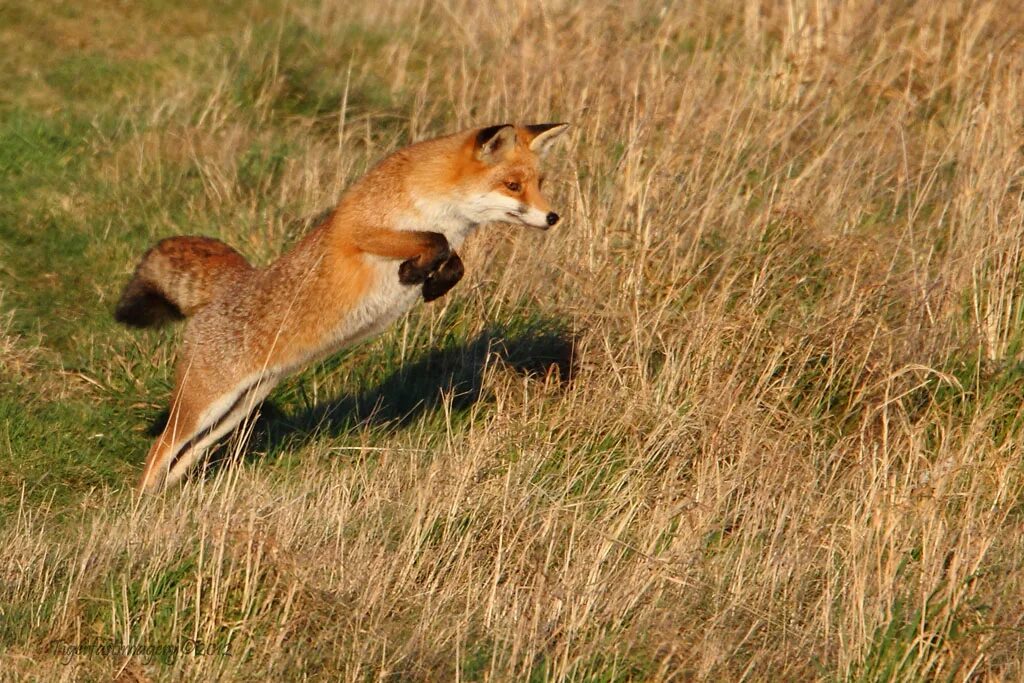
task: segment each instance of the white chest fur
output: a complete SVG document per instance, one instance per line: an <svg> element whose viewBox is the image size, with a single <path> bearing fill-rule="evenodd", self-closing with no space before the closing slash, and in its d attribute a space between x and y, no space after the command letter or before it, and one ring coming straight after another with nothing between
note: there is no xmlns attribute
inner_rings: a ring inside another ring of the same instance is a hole
<svg viewBox="0 0 1024 683"><path fill-rule="evenodd" d="M418 285L403 285L398 279L399 261L370 255L363 256L373 271L372 281L366 293L336 330L333 342L323 355L327 354L377 335L422 299L422 287ZM466 238L478 226L453 212L449 204L420 199L413 210L398 218L396 228L406 230L425 230L444 234L453 250L460 248Z"/></svg>
<svg viewBox="0 0 1024 683"><path fill-rule="evenodd" d="M459 213L457 207L450 202L427 199L418 199L415 203L415 208L399 218L397 228L405 230L419 230L437 232L444 234L453 250L459 249L466 238L470 234L476 229L477 224Z"/></svg>
<svg viewBox="0 0 1024 683"><path fill-rule="evenodd" d="M400 282L398 276L399 263L394 260L371 256L366 257L374 272L374 280L350 317L351 332L347 339L341 340L343 345L349 345L373 336L381 332L399 317L411 309L418 301L422 300L422 287L418 285L405 285Z"/></svg>

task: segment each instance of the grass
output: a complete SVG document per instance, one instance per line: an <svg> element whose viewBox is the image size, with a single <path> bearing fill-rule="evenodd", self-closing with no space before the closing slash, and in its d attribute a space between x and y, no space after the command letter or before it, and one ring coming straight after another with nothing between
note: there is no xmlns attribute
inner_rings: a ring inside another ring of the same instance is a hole
<svg viewBox="0 0 1024 683"><path fill-rule="evenodd" d="M12 2L0 6L0 517L0 680L238 680L294 678L317 680L1016 680L1024 677L1022 404L1024 288L1019 9L1015 3L746 0L665 4L317 2ZM377 339L308 369L280 385L255 419L184 486L139 504L130 492L166 403L178 330L139 334L115 326L111 308L141 252L160 237L192 232L223 238L259 264L276 257L375 160L412 140L503 120L574 122L572 137L550 163L550 195L565 223L546 235L490 226L466 246L467 279L442 301L420 308Z"/></svg>

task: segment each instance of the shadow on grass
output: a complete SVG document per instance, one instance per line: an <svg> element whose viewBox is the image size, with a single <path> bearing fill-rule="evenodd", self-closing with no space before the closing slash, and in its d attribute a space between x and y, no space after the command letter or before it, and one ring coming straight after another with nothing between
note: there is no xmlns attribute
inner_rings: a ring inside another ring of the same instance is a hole
<svg viewBox="0 0 1024 683"><path fill-rule="evenodd" d="M431 350L415 361L396 370L379 384L356 395L344 395L283 419L273 419L274 407L269 411L267 447L271 449L294 432L340 435L359 425L366 425L397 429L407 426L426 414L440 409L445 398L450 396L452 412L462 413L483 398L483 377L486 367L498 362L522 376L544 376L554 373L562 384L570 382L575 374L575 337L567 330L537 323L510 335L505 327L489 327L469 342L451 347Z"/></svg>
<svg viewBox="0 0 1024 683"><path fill-rule="evenodd" d="M248 461L273 453L286 444L295 446L319 435L341 436L360 426L370 426L388 430L402 429L430 413L440 410L449 396L452 414L463 413L486 396L483 390L485 368L498 362L521 376L554 376L565 386L573 380L576 370L576 335L563 326L549 321L538 321L516 326L514 332L503 326L490 326L469 342L432 350L415 361L396 370L379 384L354 395L343 395L293 414L287 414L271 401L264 402L248 443L243 448L242 457ZM224 442L209 453L209 469L217 470L231 460ZM167 418L165 413L150 429L158 435Z"/></svg>

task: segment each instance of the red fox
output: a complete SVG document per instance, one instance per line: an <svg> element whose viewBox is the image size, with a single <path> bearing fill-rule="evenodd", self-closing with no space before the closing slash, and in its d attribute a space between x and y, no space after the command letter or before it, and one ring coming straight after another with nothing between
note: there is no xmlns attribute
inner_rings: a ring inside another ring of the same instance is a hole
<svg viewBox="0 0 1024 683"><path fill-rule="evenodd" d="M345 192L333 212L290 250L265 268L254 268L236 250L213 238L186 236L163 239L144 254L117 305L114 319L132 327L148 327L188 317L175 370L175 383L166 427L149 450L138 490L153 491L179 480L208 448L238 425L281 379L316 360L378 333L422 299L429 302L445 294L463 277L463 263L455 251L480 224L501 220L547 230L559 221L541 191L540 160L569 124L504 125L467 131L411 145L387 156Z"/></svg>

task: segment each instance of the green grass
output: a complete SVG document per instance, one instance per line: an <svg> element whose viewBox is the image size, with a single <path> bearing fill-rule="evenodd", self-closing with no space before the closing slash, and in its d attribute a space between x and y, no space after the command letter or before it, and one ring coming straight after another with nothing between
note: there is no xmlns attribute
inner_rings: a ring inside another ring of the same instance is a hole
<svg viewBox="0 0 1024 683"><path fill-rule="evenodd" d="M173 343L175 332L134 334L115 327L110 311L132 263L158 236L176 233L223 234L218 207L209 206L201 171L192 161L143 157L137 175L111 177L110 168L118 151L148 133L162 134L163 124L150 122L160 112L161 87L177 69L226 70L237 109L264 132L239 154L236 191L239 202L255 201L257 213L280 209L271 194L297 144L291 130L297 117L314 120L338 108L344 84L336 63L381 49L387 38L381 33L353 25L340 50L325 51L324 38L297 24L266 20L242 38L232 29L245 4L218 9L221 21L183 45L158 28L173 5L155 2L143 6L140 30L151 30L155 44L136 60L99 48L92 51L50 50L42 61L41 82L11 75L0 77L7 98L0 107L0 271L4 276L4 308L13 314L8 332L28 346L39 345L30 376L0 376L6 467L0 490L4 510L12 510L25 487L27 501L73 508L96 487L125 485L148 445L146 430L168 389L167 366L152 366L153 355ZM393 95L370 78L349 92L348 104L354 115L373 114L397 105ZM4 12L33 47L54 18L22 4ZM32 108L29 94L41 88L51 100ZM286 387L273 400L288 407L293 396ZM61 10L73 19L83 14L68 6Z"/></svg>

